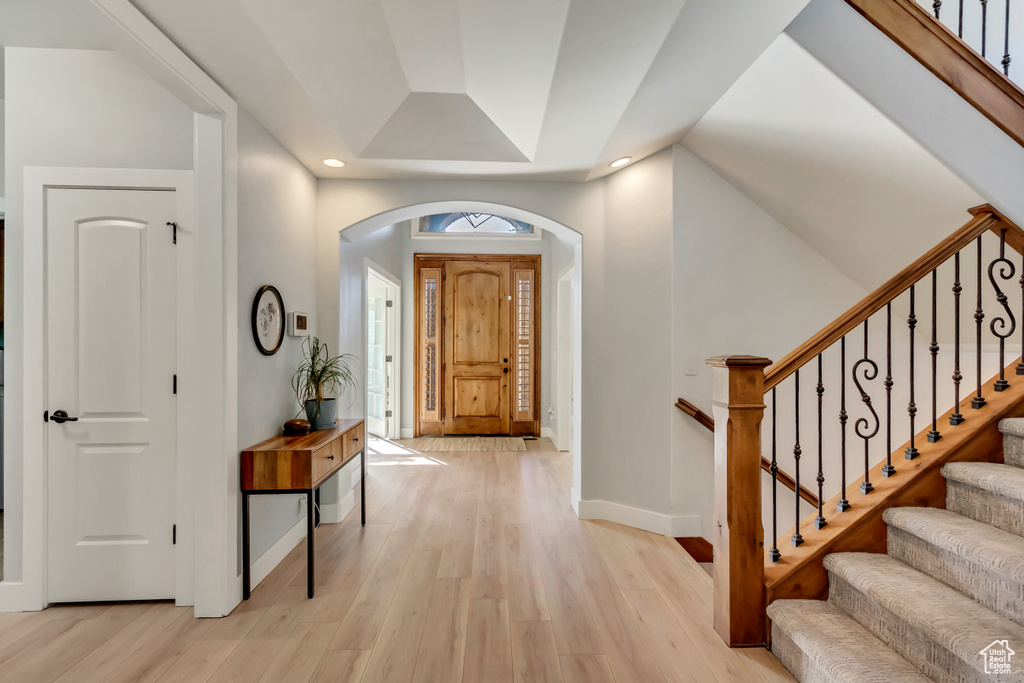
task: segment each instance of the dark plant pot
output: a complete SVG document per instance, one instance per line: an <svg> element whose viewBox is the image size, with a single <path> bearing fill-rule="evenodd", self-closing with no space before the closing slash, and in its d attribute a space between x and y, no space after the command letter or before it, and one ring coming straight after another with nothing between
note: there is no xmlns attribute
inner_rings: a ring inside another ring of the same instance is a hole
<svg viewBox="0 0 1024 683"><path fill-rule="evenodd" d="M336 399L330 398L320 402L313 400L309 400L305 402L304 406L307 417L313 431L331 429L336 426L335 418L336 416Z"/></svg>

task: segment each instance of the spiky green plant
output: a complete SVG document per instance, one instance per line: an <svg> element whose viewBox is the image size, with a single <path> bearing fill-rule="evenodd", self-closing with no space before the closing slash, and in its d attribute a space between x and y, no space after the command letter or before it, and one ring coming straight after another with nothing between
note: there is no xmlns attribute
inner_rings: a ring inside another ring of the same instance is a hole
<svg viewBox="0 0 1024 683"><path fill-rule="evenodd" d="M292 379L292 385L302 413L306 401L310 400L323 401L325 396L334 393L341 395L349 388L355 389L357 385L349 363L358 360L353 354L330 355L327 344L322 342L316 336L309 336L303 342L303 358Z"/></svg>

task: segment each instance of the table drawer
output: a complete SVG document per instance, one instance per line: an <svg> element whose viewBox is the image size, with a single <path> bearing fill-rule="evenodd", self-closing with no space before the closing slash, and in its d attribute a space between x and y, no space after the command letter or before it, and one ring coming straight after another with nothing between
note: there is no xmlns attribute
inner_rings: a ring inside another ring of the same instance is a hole
<svg viewBox="0 0 1024 683"><path fill-rule="evenodd" d="M361 422L359 425L344 433L343 437L344 457L349 458L353 456L357 452L364 447L364 427Z"/></svg>
<svg viewBox="0 0 1024 683"><path fill-rule="evenodd" d="M335 440L323 447L313 453L313 480L318 481L333 469L339 465L343 458L343 446L340 439Z"/></svg>

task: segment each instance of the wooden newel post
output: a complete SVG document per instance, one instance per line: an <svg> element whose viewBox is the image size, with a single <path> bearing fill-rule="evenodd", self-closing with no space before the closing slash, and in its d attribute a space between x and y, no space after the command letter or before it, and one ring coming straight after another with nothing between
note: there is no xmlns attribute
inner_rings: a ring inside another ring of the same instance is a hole
<svg viewBox="0 0 1024 683"><path fill-rule="evenodd" d="M730 647L763 645L765 641L764 568L763 531L761 516L761 424L764 413L764 368L772 363L766 358L751 356L724 356L707 359L706 363L714 368L713 416L715 423L715 451L714 550L714 627Z"/></svg>

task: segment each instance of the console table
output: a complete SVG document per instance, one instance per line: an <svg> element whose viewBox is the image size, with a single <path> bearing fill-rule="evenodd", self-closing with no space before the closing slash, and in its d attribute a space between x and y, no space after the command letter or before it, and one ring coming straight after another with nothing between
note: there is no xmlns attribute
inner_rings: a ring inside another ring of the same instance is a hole
<svg viewBox="0 0 1024 683"><path fill-rule="evenodd" d="M366 457L363 419L338 419L334 429L317 431L301 436L276 436L241 452L240 460L242 503L243 593L244 600L250 598L250 554L249 497L253 495L280 494L307 494L307 572L308 598L314 597L314 560L315 496L322 484L358 455L361 459L360 500L362 526L366 524L365 491Z"/></svg>

